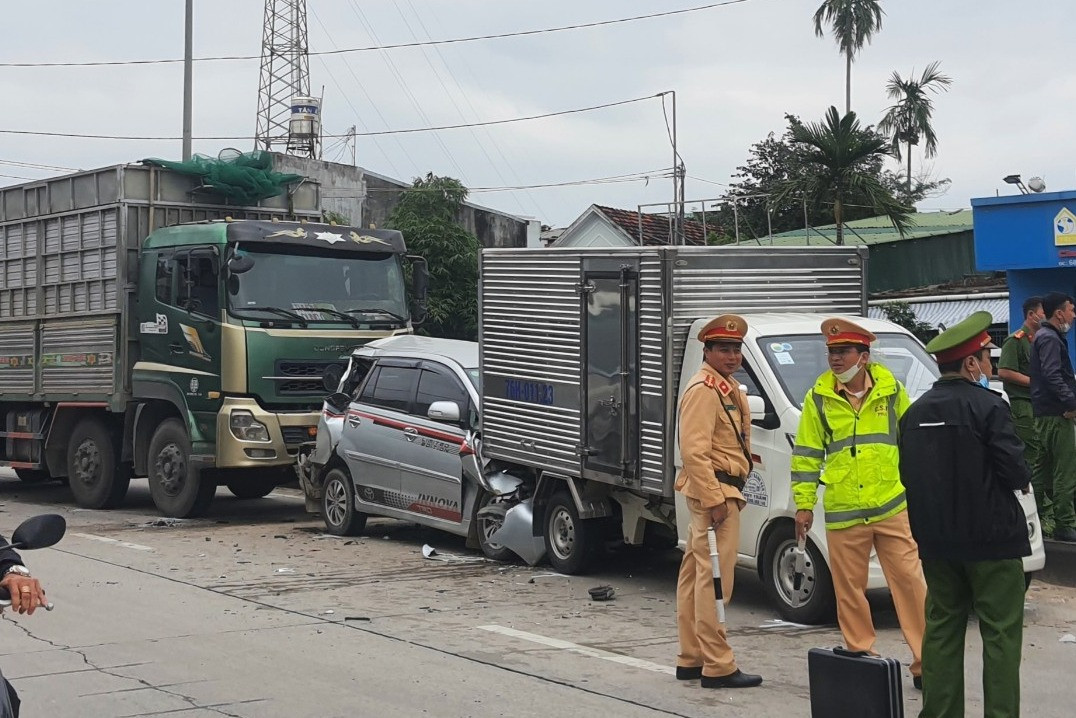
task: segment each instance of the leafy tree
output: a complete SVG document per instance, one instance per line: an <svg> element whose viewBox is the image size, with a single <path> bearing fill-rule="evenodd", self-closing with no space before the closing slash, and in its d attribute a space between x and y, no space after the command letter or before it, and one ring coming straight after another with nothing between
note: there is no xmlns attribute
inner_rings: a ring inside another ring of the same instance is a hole
<svg viewBox="0 0 1076 718"><path fill-rule="evenodd" d="M805 197L809 206L818 209L831 206L833 221L836 225L836 244L843 244L843 225L849 218L846 210L859 205L869 209L873 215L886 215L901 234L913 223L909 215L913 210L899 201L880 179L880 163L889 154L886 140L869 128L861 128L855 113L850 112L841 117L835 107L830 107L822 123L794 124L791 129L792 143L803 151L804 171L781 184L773 200L776 205L794 198Z"/></svg>
<svg viewBox="0 0 1076 718"><path fill-rule="evenodd" d="M846 57L846 113L850 112L851 82L851 70L854 57L864 45L869 43L875 33L881 30L883 13L879 0L825 0L813 16L815 33L819 37L824 37L824 24L828 24L840 51Z"/></svg>
<svg viewBox="0 0 1076 718"><path fill-rule="evenodd" d="M935 61L928 65L919 78L912 76L906 79L895 71L886 85L887 96L898 102L889 108L877 128L890 138L892 155L901 161L902 144L907 146L907 197L912 195L912 146L917 145L923 138L925 158L936 156L937 139L932 123L934 104L930 95L944 91L953 82L950 77L940 72L939 63Z"/></svg>
<svg viewBox="0 0 1076 718"><path fill-rule="evenodd" d="M420 332L434 336L470 340L477 339L477 288L479 243L476 236L457 225L457 217L468 191L458 180L429 173L424 177L415 179L411 188L403 192L399 202L388 218L388 227L402 231L410 252L426 257L430 272L429 312Z"/></svg>
<svg viewBox="0 0 1076 718"><path fill-rule="evenodd" d="M919 340L925 343L938 334L938 330L930 324L919 321L907 302L895 302L883 305L882 309L889 321L903 327L914 334Z"/></svg>

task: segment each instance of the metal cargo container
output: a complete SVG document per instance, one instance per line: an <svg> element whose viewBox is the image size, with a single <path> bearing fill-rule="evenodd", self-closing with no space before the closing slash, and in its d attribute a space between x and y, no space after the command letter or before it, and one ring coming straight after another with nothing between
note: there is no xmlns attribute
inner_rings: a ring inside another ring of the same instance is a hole
<svg viewBox="0 0 1076 718"><path fill-rule="evenodd" d="M318 184L303 182L287 195L267 200L257 207L228 206L196 177L143 165L120 165L0 189L0 400L107 400L118 410L130 396L130 367L135 359L131 323L140 244L153 231L164 226L232 217L238 219L320 219Z"/></svg>
<svg viewBox="0 0 1076 718"><path fill-rule="evenodd" d="M483 450L486 456L563 475L593 480L665 498L672 495L677 393L688 328L695 319L731 312L743 314L771 311L865 314L866 249L855 247L664 247L603 248L494 249L483 251L480 268L480 323Z"/></svg>

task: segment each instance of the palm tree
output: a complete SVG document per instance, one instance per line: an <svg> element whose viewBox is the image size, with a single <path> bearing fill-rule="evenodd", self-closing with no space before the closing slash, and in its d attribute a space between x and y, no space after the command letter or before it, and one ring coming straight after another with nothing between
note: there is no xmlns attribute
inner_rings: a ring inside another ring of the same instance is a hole
<svg viewBox="0 0 1076 718"><path fill-rule="evenodd" d="M841 52L846 57L846 113L851 111L850 105L851 89L851 67L855 56L864 45L869 43L875 33L881 30L883 11L880 6L880 0L824 0L814 15L815 32L818 37L824 37L824 23L829 25Z"/></svg>
<svg viewBox="0 0 1076 718"><path fill-rule="evenodd" d="M796 124L791 128L792 142L802 150L804 171L782 183L773 199L773 204L778 205L803 196L811 206L817 208L831 204L837 233L836 244L844 245L843 222L846 205L869 206L876 214L886 215L901 234L913 223L909 216L911 209L894 196L879 180L878 169L882 159L890 154L887 139L869 129L862 129L854 112L848 112L842 118L835 107L830 106L822 123Z"/></svg>
<svg viewBox="0 0 1076 718"><path fill-rule="evenodd" d="M934 105L929 93L938 93L943 91L952 83L952 79L939 71L939 62L935 61L928 65L919 78L914 78L914 68L909 79L904 79L896 70L886 85L887 96L898 102L889 108L878 126L879 131L890 137L892 154L897 160L901 161L901 144L907 145L907 195L911 197L912 185L912 146L919 145L920 139L924 139L924 154L927 159L936 155L937 139L931 122Z"/></svg>

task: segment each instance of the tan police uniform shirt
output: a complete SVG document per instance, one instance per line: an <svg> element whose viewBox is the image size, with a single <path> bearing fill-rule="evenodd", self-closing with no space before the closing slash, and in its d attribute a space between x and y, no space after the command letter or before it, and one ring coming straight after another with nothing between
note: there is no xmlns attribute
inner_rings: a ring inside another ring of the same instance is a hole
<svg viewBox="0 0 1076 718"><path fill-rule="evenodd" d="M741 492L734 487L718 482L714 471L723 471L735 477L746 478L749 470L749 464L737 436L742 431L748 453L750 453L750 415L746 395L741 392L737 381L728 379L705 363L692 378L680 402L679 415L679 443L683 467L675 483L675 489L686 496L699 500L704 508L711 508L734 499L742 510L746 503ZM722 402L728 409L728 414L722 407Z"/></svg>

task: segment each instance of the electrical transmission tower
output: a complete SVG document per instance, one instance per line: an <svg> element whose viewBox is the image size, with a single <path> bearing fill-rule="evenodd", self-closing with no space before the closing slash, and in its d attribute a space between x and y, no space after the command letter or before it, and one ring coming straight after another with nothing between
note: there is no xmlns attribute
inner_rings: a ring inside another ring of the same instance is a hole
<svg viewBox="0 0 1076 718"><path fill-rule="evenodd" d="M320 99L310 96L310 88L306 0L265 0L264 23L259 84L258 111L255 148L309 157L319 158L321 153Z"/></svg>

